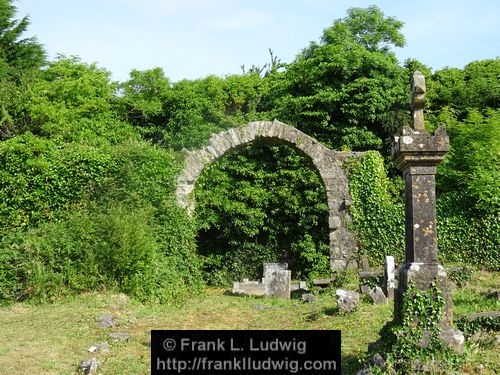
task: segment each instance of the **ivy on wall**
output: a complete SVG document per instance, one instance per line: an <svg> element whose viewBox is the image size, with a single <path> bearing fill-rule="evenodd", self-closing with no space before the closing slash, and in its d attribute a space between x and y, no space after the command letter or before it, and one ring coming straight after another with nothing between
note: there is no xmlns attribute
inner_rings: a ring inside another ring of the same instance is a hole
<svg viewBox="0 0 500 375"><path fill-rule="evenodd" d="M354 228L358 235L360 251L359 255L368 255L373 266L383 264L386 255L392 255L399 261L403 260L404 248L404 206L400 191L393 181L387 177L382 156L376 151L368 151L358 158L347 161L345 166L349 176L350 193L353 200L353 204L350 209L353 220Z"/></svg>

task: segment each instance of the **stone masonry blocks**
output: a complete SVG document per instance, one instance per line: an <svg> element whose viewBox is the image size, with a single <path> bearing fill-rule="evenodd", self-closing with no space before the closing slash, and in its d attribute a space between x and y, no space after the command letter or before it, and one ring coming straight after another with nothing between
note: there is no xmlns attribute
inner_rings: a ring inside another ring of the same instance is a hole
<svg viewBox="0 0 500 375"><path fill-rule="evenodd" d="M350 200L348 180L347 174L341 167L344 161L353 157L357 157L362 153L333 151L329 149L310 136L291 126L275 120L273 121L255 121L239 127L215 134L210 138L206 147L196 151L189 152L185 160L185 167L178 177L176 193L178 204L186 209L190 216L194 211L194 200L192 193L195 185L205 166L231 150L259 139L280 140L292 144L308 156L321 177L327 192L326 197L329 209L330 251L332 269L343 269L358 247L355 236L349 232L341 218L349 215L342 202Z"/></svg>

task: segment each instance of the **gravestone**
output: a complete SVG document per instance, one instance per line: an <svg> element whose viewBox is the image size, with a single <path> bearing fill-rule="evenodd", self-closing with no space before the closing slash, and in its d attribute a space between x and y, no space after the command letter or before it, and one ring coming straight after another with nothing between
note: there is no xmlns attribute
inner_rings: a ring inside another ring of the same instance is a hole
<svg viewBox="0 0 500 375"><path fill-rule="evenodd" d="M411 92L410 96L413 121L413 127L403 127L401 136L395 138L392 150L392 155L397 167L403 171L405 186L405 263L399 272L398 287L395 292L395 306L394 315L396 321L401 321L403 296L410 283L414 283L417 288L423 291L428 289L431 283L437 281L445 300L445 316L441 323L444 330L451 330L451 300L448 290L446 272L438 260L437 251L435 178L436 172L436 167L443 159L449 148L449 140L444 128L440 127L432 135L425 130L424 117L424 109L426 88L424 76L419 72L414 72L411 84Z"/></svg>
<svg viewBox="0 0 500 375"><path fill-rule="evenodd" d="M289 264L285 263L263 263L263 275L262 282L254 281L250 281L244 278L243 282L234 282L233 285L232 293L258 296L275 297L290 299L292 290L291 277L291 271L287 270ZM301 282L298 286L306 289L305 283Z"/></svg>
<svg viewBox="0 0 500 375"><path fill-rule="evenodd" d="M385 256L384 275L384 290L385 294L389 300L394 300L394 291L396 287L395 270L395 264L393 256Z"/></svg>
<svg viewBox="0 0 500 375"><path fill-rule="evenodd" d="M273 269L268 272L267 277L263 278L263 282L265 290L265 297L276 297L281 298L290 299L291 293L291 271L287 270L279 269Z"/></svg>
<svg viewBox="0 0 500 375"><path fill-rule="evenodd" d="M264 263L263 266L263 280L271 276L272 273L277 270L287 270L288 268L288 264L286 263Z"/></svg>

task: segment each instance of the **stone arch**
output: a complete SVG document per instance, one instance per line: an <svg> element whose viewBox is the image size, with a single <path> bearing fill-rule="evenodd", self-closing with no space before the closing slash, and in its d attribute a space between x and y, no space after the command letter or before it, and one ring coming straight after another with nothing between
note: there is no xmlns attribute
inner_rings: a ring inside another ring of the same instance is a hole
<svg viewBox="0 0 500 375"><path fill-rule="evenodd" d="M330 261L332 269L343 269L347 266L355 266L355 262L350 259L357 249L357 243L354 235L347 230L346 223L350 218L347 210L351 203L347 174L341 166L346 159L358 156L359 152L343 152L331 150L313 138L293 127L275 120L276 121L266 121L252 122L240 127L231 129L213 135L210 139L207 146L201 149L188 152L185 161L185 167L178 177L176 193L178 204L186 209L191 216L194 211L194 197L192 193L195 185L205 166L223 155L229 151L259 139L277 140L292 144L310 158L314 166L319 173L326 189L327 199L329 210L329 221Z"/></svg>

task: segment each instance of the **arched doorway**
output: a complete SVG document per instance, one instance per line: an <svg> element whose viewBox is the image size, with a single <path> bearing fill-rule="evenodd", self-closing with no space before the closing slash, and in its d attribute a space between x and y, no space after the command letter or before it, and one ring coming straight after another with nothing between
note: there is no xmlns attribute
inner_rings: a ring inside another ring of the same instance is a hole
<svg viewBox="0 0 500 375"><path fill-rule="evenodd" d="M207 146L201 149L189 152L186 157L185 166L178 178L176 195L179 205L186 208L189 214L193 213L195 205L193 194L194 187L205 166L228 152L251 142L268 139L272 141L277 140L291 144L309 157L314 167L318 172L326 189L329 217L330 266L335 270L343 269L352 264L351 259L357 248L355 236L347 230L346 223L350 218L347 210L351 202L348 179L347 175L342 167L345 160L358 156L359 152L343 152L331 150L323 145L313 138L293 127L275 120L271 122L267 121L254 122L213 135L210 139Z"/></svg>

